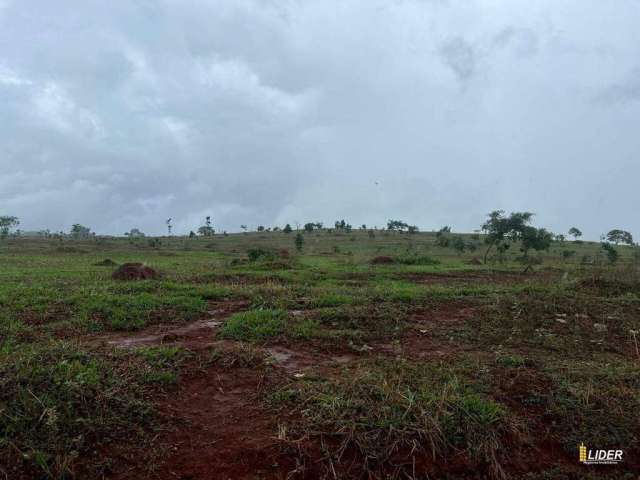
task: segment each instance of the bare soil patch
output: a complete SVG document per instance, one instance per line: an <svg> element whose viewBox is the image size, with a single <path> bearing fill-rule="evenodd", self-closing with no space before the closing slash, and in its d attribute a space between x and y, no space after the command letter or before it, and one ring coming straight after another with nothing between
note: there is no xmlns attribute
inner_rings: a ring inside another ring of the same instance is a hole
<svg viewBox="0 0 640 480"><path fill-rule="evenodd" d="M408 320L409 326L401 336L392 342L374 342L363 347L363 351L377 352L387 355L401 356L415 360L439 359L474 349L472 346L450 341L446 334L447 330L462 324L467 320L471 319L478 314L480 306L465 302L450 302L423 307L412 312Z"/></svg>
<svg viewBox="0 0 640 480"><path fill-rule="evenodd" d="M98 337L99 341L108 345L124 348L135 348L143 346L148 346L168 344L176 344L192 350L196 350L209 347L217 343L214 339L213 333L220 327L226 317L247 307L247 302L243 300L233 301L211 302L207 317L187 324L178 326L163 324L153 326L135 333L122 333Z"/></svg>
<svg viewBox="0 0 640 480"><path fill-rule="evenodd" d="M266 381L265 374L254 369L232 369L210 368L204 372L198 371L182 377L177 392L172 392L157 400L156 408L167 425L157 440L162 456L150 464L139 456L141 452L133 452L121 459L124 466L111 478L122 480L131 478L146 479L180 479L185 480L234 479L285 479L287 473L295 469L295 456L285 454L278 439L278 418L261 406L260 397Z"/></svg>

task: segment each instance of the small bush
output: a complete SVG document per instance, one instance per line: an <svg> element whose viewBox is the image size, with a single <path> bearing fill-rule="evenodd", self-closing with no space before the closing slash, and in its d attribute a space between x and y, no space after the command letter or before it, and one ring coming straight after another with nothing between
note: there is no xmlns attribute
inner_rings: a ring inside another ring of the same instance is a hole
<svg viewBox="0 0 640 480"><path fill-rule="evenodd" d="M273 260L275 257L273 253L263 249L257 248L251 248L246 252L250 262L255 262L261 259L268 260Z"/></svg>
<svg viewBox="0 0 640 480"><path fill-rule="evenodd" d="M422 256L418 255L407 255L401 256L396 258L396 262L405 265L437 265L441 262L429 256L423 255Z"/></svg>

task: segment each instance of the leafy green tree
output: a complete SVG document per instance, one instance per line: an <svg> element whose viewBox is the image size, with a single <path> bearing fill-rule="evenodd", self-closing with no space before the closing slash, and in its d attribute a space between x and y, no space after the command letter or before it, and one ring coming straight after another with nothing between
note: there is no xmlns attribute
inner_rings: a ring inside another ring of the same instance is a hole
<svg viewBox="0 0 640 480"><path fill-rule="evenodd" d="M296 249L299 252L301 252L303 248L304 242L304 237L302 233L297 233L294 240Z"/></svg>
<svg viewBox="0 0 640 480"><path fill-rule="evenodd" d="M573 237L574 237L574 240L578 240L583 235L581 231L577 228L576 227L572 227L568 230L568 234Z"/></svg>
<svg viewBox="0 0 640 480"><path fill-rule="evenodd" d="M629 245L633 245L633 239L632 234L627 231L622 230L618 229L613 229L607 233L606 237L608 241L613 243L617 245L621 243Z"/></svg>
<svg viewBox="0 0 640 480"><path fill-rule="evenodd" d="M307 232L312 233L315 228L315 223L307 223L305 224L304 225L304 230Z"/></svg>
<svg viewBox="0 0 640 480"><path fill-rule="evenodd" d="M524 226L520 232L521 250L525 258L527 257L530 249L533 249L539 251L549 249L553 240L553 234L543 228L539 229L531 226Z"/></svg>
<svg viewBox="0 0 640 480"><path fill-rule="evenodd" d="M291 233L293 230L290 224L287 223L283 229L282 231L287 234Z"/></svg>
<svg viewBox="0 0 640 480"><path fill-rule="evenodd" d="M485 241L488 247L484 255L484 263L486 263L489 252L495 247L500 255L504 254L509 247L510 243L522 239L524 228L532 221L533 213L527 212L512 212L509 216L505 216L504 210L496 210L488 214L488 219L481 227L486 234Z"/></svg>
<svg viewBox="0 0 640 480"><path fill-rule="evenodd" d="M395 231L402 232L406 230L409 226L406 222L398 220L388 220L387 225L387 230L390 231Z"/></svg>
<svg viewBox="0 0 640 480"><path fill-rule="evenodd" d="M20 224L18 217L14 216L0 216L0 238L6 238L12 228L13 228Z"/></svg>

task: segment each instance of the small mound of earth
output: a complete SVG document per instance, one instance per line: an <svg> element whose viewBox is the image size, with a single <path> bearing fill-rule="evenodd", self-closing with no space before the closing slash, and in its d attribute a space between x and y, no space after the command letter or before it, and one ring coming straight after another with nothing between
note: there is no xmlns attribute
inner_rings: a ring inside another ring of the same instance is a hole
<svg viewBox="0 0 640 480"><path fill-rule="evenodd" d="M470 264L468 265L481 265L483 264L481 260L480 260L476 257L475 257L466 263Z"/></svg>
<svg viewBox="0 0 640 480"><path fill-rule="evenodd" d="M158 272L152 268L141 263L125 263L118 267L112 274L112 278L116 280L139 280L154 279L159 277Z"/></svg>
<svg viewBox="0 0 640 480"><path fill-rule="evenodd" d="M108 258L94 264L94 266L99 266L112 267L118 265L116 262L109 258Z"/></svg>
<svg viewBox="0 0 640 480"><path fill-rule="evenodd" d="M394 263L394 259L392 257L386 256L376 256L378 257L374 257L371 261L372 264L390 264Z"/></svg>

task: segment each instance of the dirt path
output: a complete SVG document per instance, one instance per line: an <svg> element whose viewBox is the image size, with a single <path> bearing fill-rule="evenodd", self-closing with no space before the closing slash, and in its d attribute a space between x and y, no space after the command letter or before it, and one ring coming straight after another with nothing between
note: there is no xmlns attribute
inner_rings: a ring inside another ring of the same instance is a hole
<svg viewBox="0 0 640 480"><path fill-rule="evenodd" d="M286 473L295 469L295 458L284 454L277 436L278 428L277 419L262 408L259 397L264 379L263 375L250 368L227 370L212 367L204 372L185 377L181 380L179 391L158 401L156 407L160 415L171 427L158 441L158 447L163 453L155 464L135 463L112 478L122 480L131 478L142 479L178 479L182 480L231 479L286 479Z"/></svg>

